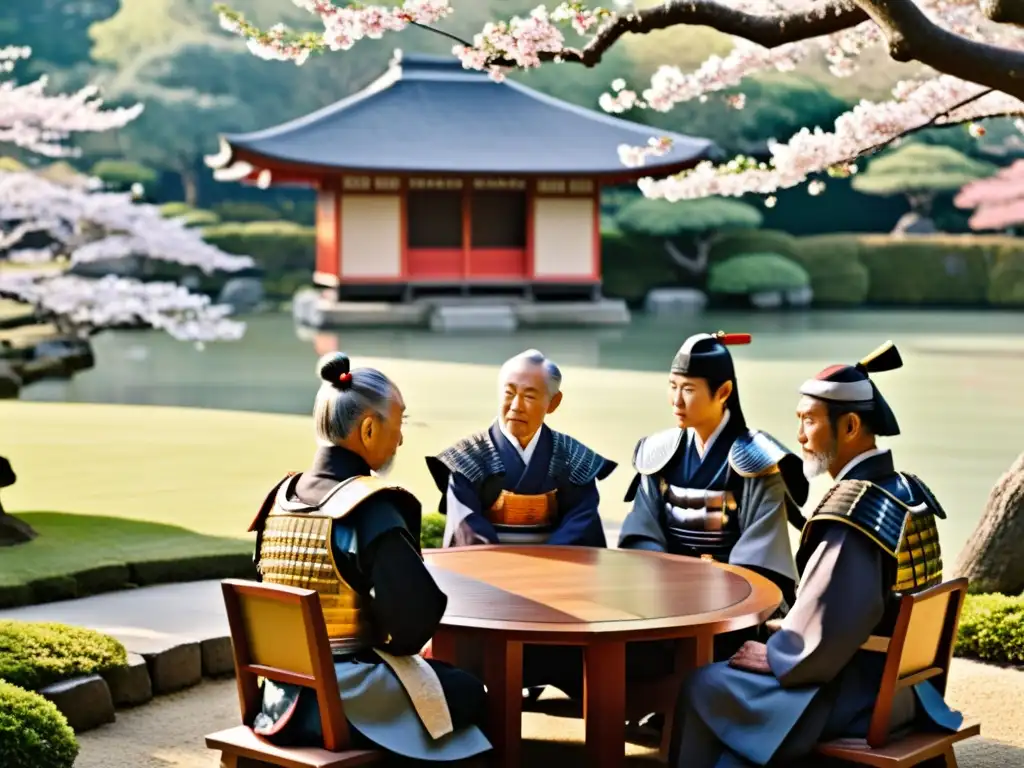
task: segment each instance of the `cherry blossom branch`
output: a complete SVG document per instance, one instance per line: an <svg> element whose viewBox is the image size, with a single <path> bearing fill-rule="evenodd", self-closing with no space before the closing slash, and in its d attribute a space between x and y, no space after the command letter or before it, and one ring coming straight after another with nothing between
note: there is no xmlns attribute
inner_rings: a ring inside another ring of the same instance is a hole
<svg viewBox="0 0 1024 768"><path fill-rule="evenodd" d="M91 329L145 326L164 331L177 340L199 342L222 340L236 340L244 334L245 323L229 319L230 307L215 304L205 295L191 293L179 284L163 282L145 282L109 275L96 280L70 275L20 270L0 275L0 295L34 305L43 312L51 312L80 328Z"/></svg>
<svg viewBox="0 0 1024 768"><path fill-rule="evenodd" d="M626 33L644 34L677 26L707 26L719 32L743 39L769 49L812 38L830 34L855 26L868 19L868 15L851 0L837 0L814 5L795 11L772 13L752 13L740 7L751 3L734 3L730 5L714 0L671 0L661 5L624 15L613 16L598 29L592 39L581 50L568 50L560 54L562 60L576 62L591 67L599 63L604 53Z"/></svg>
<svg viewBox="0 0 1024 768"><path fill-rule="evenodd" d="M0 172L0 240L9 249L30 231L46 231L55 242L49 250L8 252L8 259L25 263L40 263L57 255L66 256L71 265L109 261L133 257L163 261L197 269L208 274L218 271L235 272L255 266L252 258L228 254L202 240L200 232L178 219L165 219L156 206L133 204L129 195L90 192L79 188L59 185L27 172ZM92 328L143 325L165 330L176 338L199 342L237 339L244 331L244 324L228 319L232 308L214 304L206 295L194 294L174 283L147 283L110 276L97 280L54 272L20 270L0 272L0 292L67 317L71 322Z"/></svg>
<svg viewBox="0 0 1024 768"><path fill-rule="evenodd" d="M21 86L12 80L0 79L0 144L9 143L31 152L52 157L74 155L78 152L62 143L74 133L101 132L122 127L137 117L144 107L140 104L131 107L108 110L102 109L103 101L97 97L98 90L91 85L71 94L49 94L45 92L48 80L45 76ZM0 50L0 72L11 72L16 61L30 57L30 48L8 47Z"/></svg>
<svg viewBox="0 0 1024 768"><path fill-rule="evenodd" d="M857 173L852 160L869 151L875 151L903 135L935 125L950 125L982 117L1024 114L1024 102L1011 96L978 86L947 75L919 83L901 83L894 92L895 100L879 103L864 102L837 119L833 132L801 130L786 143L769 142L771 161L761 163L742 156L720 167L706 161L693 169L665 179L643 178L638 184L646 196L671 200L690 199L713 195L738 196L749 193L766 194L802 183L812 174L827 172L841 176ZM624 162L642 165L646 157L665 153L669 146L652 143L640 152L630 154L627 148L619 148Z"/></svg>
<svg viewBox="0 0 1024 768"><path fill-rule="evenodd" d="M1024 98L1024 51L977 41L939 26L932 21L913 0L855 0L883 32L888 43L889 53L894 60L902 62L917 61L932 67L941 72L999 90L1019 98Z"/></svg>
<svg viewBox="0 0 1024 768"><path fill-rule="evenodd" d="M983 14L993 22L1018 26L1024 26L1024 5L1017 0L981 0L980 7Z"/></svg>

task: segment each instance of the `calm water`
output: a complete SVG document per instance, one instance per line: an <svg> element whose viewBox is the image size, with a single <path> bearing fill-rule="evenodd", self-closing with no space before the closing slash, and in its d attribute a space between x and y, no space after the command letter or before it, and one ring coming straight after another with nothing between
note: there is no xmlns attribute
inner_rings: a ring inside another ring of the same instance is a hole
<svg viewBox="0 0 1024 768"><path fill-rule="evenodd" d="M991 485L1024 448L1024 313L926 312L820 312L803 314L709 313L699 317L639 318L628 328L599 331L542 330L508 335L446 335L409 331L353 331L315 336L296 331L288 315L254 317L244 341L199 349L154 332L114 332L96 337L97 368L68 382L42 382L25 390L23 399L170 405L308 414L316 384L311 374L319 350L342 348L351 355L496 365L525 348L536 346L563 365L596 369L664 372L675 349L689 333L721 329L753 332L756 343L742 349L741 387L749 420L756 426L777 434L792 445L794 385L829 363L854 362L887 338L897 341L907 366L879 384L898 414L905 432L892 445L902 466L921 475L943 500L951 517L943 529L947 552L957 552L975 525Z"/></svg>

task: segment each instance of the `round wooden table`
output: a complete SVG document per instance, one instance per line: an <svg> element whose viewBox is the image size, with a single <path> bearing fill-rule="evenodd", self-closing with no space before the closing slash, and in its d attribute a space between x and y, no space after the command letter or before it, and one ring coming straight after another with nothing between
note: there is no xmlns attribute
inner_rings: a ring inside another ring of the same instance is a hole
<svg viewBox="0 0 1024 768"><path fill-rule="evenodd" d="M775 611L783 599L778 588L767 579L745 569L704 560L640 551L552 546L512 546L503 545L455 548L425 552L425 562L448 599L447 610L431 646L434 658L456 663L458 638L469 636L479 641L483 649L483 678L488 690L489 735L498 765L512 768L520 764L523 644L575 645L584 647L584 714L589 766L611 768L624 764L626 707L625 644L632 641L666 639L680 640L674 684L689 670L712 662L714 635L759 625Z"/></svg>

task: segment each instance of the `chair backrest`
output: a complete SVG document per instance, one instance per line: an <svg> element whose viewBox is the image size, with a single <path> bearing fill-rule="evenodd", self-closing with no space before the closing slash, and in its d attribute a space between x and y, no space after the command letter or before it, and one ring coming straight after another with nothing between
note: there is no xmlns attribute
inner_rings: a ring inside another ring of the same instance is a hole
<svg viewBox="0 0 1024 768"><path fill-rule="evenodd" d="M318 699L325 749L339 752L349 747L349 732L343 709L319 596L315 591L292 587L229 579L221 583L231 633L235 667L243 724L251 726L262 705L257 678L262 677L276 682L293 684L314 689Z"/></svg>
<svg viewBox="0 0 1024 768"><path fill-rule="evenodd" d="M967 578L958 578L917 593L902 596L896 625L888 646L885 666L867 738L869 745L875 749L887 744L894 696L901 689L929 680L941 695L945 693L961 612L969 582Z"/></svg>

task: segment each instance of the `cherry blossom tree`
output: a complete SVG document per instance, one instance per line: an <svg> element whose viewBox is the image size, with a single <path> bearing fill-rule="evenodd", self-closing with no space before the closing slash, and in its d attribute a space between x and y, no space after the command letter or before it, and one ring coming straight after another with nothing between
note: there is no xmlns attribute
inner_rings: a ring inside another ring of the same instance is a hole
<svg viewBox="0 0 1024 768"><path fill-rule="evenodd" d="M1024 160L1019 160L993 176L966 184L953 201L959 208L975 210L969 221L972 230L1000 230L1024 226Z"/></svg>
<svg viewBox="0 0 1024 768"><path fill-rule="evenodd" d="M823 51L835 76L844 77L855 71L859 55L870 47L885 46L891 58L900 62L916 61L931 69L932 75L896 85L891 101L863 102L837 119L831 131L803 129L785 141L771 142L768 162L742 157L717 165L709 161L666 179L641 178L638 186L647 197L674 200L755 193L766 195L796 185L819 173L845 177L857 172L857 160L905 135L929 127L966 123L988 117L1024 115L1024 2L1017 0L672 0L641 10L624 0L614 10L565 1L553 9L538 5L526 19L517 17L488 24L471 41L458 39L439 26L455 10L448 0L405 0L400 6L337 5L329 0L292 0L323 22L323 32L297 33L281 25L261 31L229 7L219 6L222 27L247 39L251 52L264 58L304 62L312 52L348 50L358 41L418 25L454 39L453 52L468 69L486 70L498 81L509 68L533 69L546 62L592 66L625 34L643 34L681 25L702 25L732 36L735 45L726 56L713 56L691 73L669 65L658 68L647 87L631 87L621 79L610 84L599 105L608 112L620 113L635 109L671 110L674 106L740 85L745 77L766 70L789 70ZM671 144L655 135L646 147L620 147L620 156L626 165L642 166L648 157L663 154ZM583 40L578 47L566 42L569 27ZM730 103L742 109L743 95L729 95ZM816 178L808 191L821 192L824 183Z"/></svg>
<svg viewBox="0 0 1024 768"><path fill-rule="evenodd" d="M132 257L165 262L207 273L218 271L234 272L254 266L250 258L229 255L203 241L198 231L188 228L183 221L163 218L156 207L132 203L131 196L99 192L84 180L78 186L57 184L27 171L0 171L0 268L5 261L19 268L0 269L0 296L23 301L80 329L143 325L165 330L176 338L199 342L240 338L245 325L229 318L230 308L213 304L207 296L192 293L176 282L148 282L111 275L93 279L66 272L66 266L99 262L108 263ZM77 154L67 140L76 134L120 129L142 112L142 105L105 110L95 88L88 87L72 94L47 94L45 76L25 85L0 75L0 145L11 145L26 153L55 158ZM0 48L0 73L12 72L16 62L31 55L27 48Z"/></svg>

